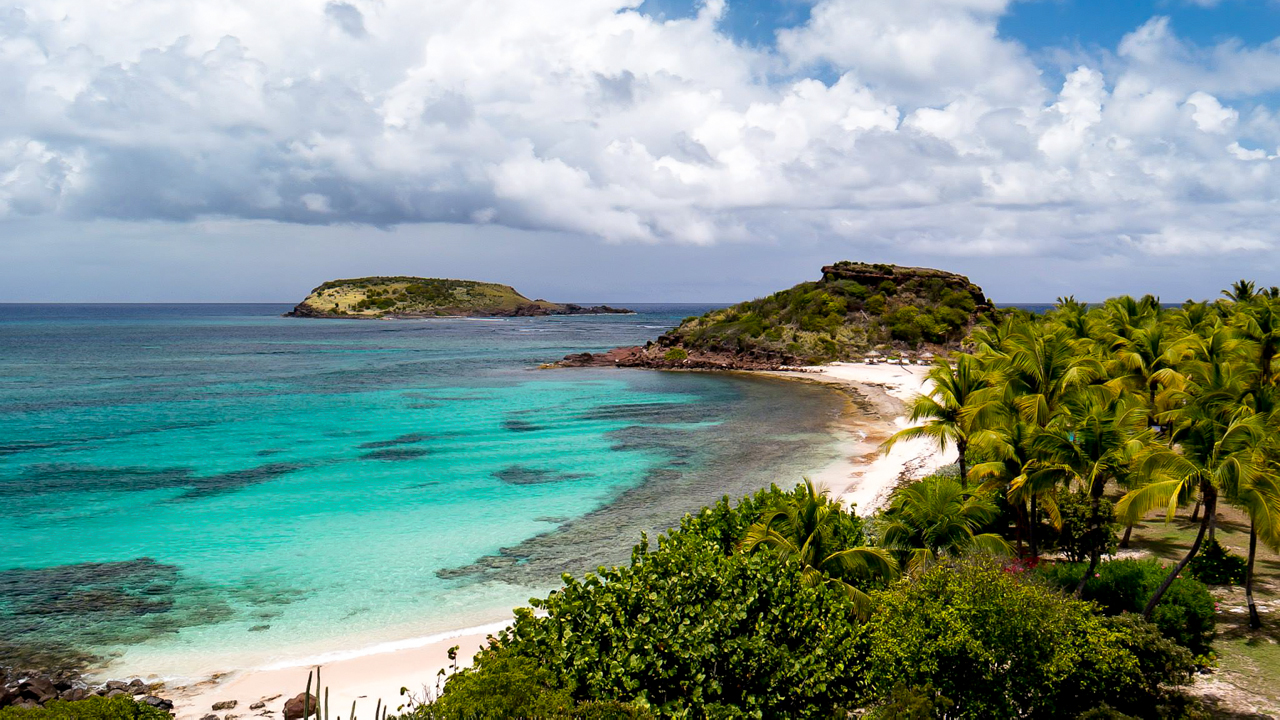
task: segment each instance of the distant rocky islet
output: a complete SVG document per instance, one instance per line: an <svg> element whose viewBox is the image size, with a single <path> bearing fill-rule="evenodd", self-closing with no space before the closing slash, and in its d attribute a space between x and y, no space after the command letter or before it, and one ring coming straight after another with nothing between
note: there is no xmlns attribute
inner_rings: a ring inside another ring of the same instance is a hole
<svg viewBox="0 0 1280 720"><path fill-rule="evenodd" d="M590 306L528 298L508 285L476 281L404 276L376 276L328 281L318 286L300 303L285 315L289 317L359 319L406 319L440 317L530 317L560 315L631 314L631 310L604 305Z"/></svg>

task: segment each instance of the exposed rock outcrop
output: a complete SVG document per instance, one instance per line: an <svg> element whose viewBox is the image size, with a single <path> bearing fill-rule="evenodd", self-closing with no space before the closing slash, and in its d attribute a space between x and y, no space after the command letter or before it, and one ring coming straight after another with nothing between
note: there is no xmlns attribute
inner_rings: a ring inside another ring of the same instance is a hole
<svg viewBox="0 0 1280 720"><path fill-rule="evenodd" d="M171 701L154 694L160 691L161 685L151 685L137 678L130 681L114 680L95 686L73 671L42 672L0 667L0 708L11 706L32 708L42 706L54 700L73 702L83 700L95 695L109 698L123 696L136 698L139 702L170 712L174 706Z"/></svg>

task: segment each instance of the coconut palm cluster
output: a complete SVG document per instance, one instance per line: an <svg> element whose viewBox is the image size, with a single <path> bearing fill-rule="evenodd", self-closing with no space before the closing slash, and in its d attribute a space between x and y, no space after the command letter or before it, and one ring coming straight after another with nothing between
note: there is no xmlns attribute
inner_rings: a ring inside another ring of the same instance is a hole
<svg viewBox="0 0 1280 720"><path fill-rule="evenodd" d="M885 445L920 436L960 451L960 474L952 493L997 499L1014 514L1017 552L1034 559L1042 553L1037 531L1043 522L1062 524L1057 500L1065 490L1084 493L1090 506L1088 524L1095 530L1111 520L1100 510L1108 494L1118 496L1114 514L1126 528L1121 546L1127 545L1134 523L1159 511L1169 520L1188 507L1199 524L1194 542L1149 599L1143 612L1148 618L1170 586L1213 535L1219 507L1225 502L1242 510L1250 520L1250 535L1245 582L1251 628L1262 626L1252 591L1257 544L1280 548L1280 371L1275 357L1280 347L1280 287L1261 288L1240 280L1215 301L1166 306L1155 297L1116 297L1092 306L1064 297L1043 316L1011 310L973 330L966 351L936 361L929 371L930 391L910 403L909 414L917 424L898 433ZM1097 567L1104 547L1097 543L1077 589L1078 595Z"/></svg>

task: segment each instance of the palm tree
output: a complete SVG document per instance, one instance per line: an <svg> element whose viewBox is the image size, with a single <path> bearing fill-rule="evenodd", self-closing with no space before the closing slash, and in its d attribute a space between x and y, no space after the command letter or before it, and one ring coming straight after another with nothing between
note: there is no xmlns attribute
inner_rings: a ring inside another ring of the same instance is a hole
<svg viewBox="0 0 1280 720"><path fill-rule="evenodd" d="M1242 279L1233 283L1230 290L1223 290L1221 293L1224 297L1234 302L1239 303L1248 302L1255 294L1255 290L1256 286L1255 282Z"/></svg>
<svg viewBox="0 0 1280 720"><path fill-rule="evenodd" d="M1257 295L1248 304L1244 304L1232 317L1232 324L1244 341L1253 345L1255 350L1252 360L1256 370L1255 387L1266 387L1275 385L1273 361L1280 347L1280 304L1264 295Z"/></svg>
<svg viewBox="0 0 1280 720"><path fill-rule="evenodd" d="M1034 465L1043 471L1061 476L1067 485L1075 485L1090 498L1090 530L1097 531L1100 525L1100 502L1108 481L1123 481L1129 474L1131 464L1152 440L1152 432L1147 426L1147 412L1143 405L1122 396L1103 402L1091 395L1084 395L1068 400L1059 421L1036 433L1030 444L1037 458ZM1088 578L1092 576L1100 560L1101 548L1095 546L1090 553L1090 566L1075 590L1078 598L1082 594ZM1013 484L1026 481L1021 478Z"/></svg>
<svg viewBox="0 0 1280 720"><path fill-rule="evenodd" d="M941 451L945 451L952 442L957 448L961 482L967 482L968 467L967 462L970 427L969 414L987 384L979 362L968 354L958 354L953 365L943 358L936 359L926 376L931 386L927 395L919 395L908 403L908 416L913 425L897 432L881 445L881 452L886 453L899 441L927 438L934 441Z"/></svg>
<svg viewBox="0 0 1280 720"><path fill-rule="evenodd" d="M1280 484L1277 480L1275 464L1271 464L1271 473L1256 475L1228 497L1230 501L1247 512L1250 518L1250 537L1246 569L1245 588L1250 628L1259 629L1262 625L1253 592L1253 583L1256 554L1259 537L1274 550L1280 551Z"/></svg>
<svg viewBox="0 0 1280 720"><path fill-rule="evenodd" d="M944 556L952 556L974 549L1009 555L1013 550L999 534L975 532L997 517L998 511L994 503L984 494L966 489L953 479L942 476L933 476L896 490L888 509L883 515L882 544L907 556L911 569L921 569Z"/></svg>
<svg viewBox="0 0 1280 720"><path fill-rule="evenodd" d="M1035 426L1043 428L1048 424L1068 395L1078 392L1089 392L1093 389L1109 394L1100 384L1106 377L1102 364L1094 357L1083 353L1063 329L1028 323L1021 326L1007 341L1005 354L997 372L1007 389L1011 403L1025 420Z"/></svg>
<svg viewBox="0 0 1280 720"><path fill-rule="evenodd" d="M1186 379L1179 370L1180 365L1191 353L1186 331L1178 331L1175 327L1152 319L1147 321L1144 325L1129 332L1127 338L1115 340L1111 349L1110 373L1113 379L1107 383L1114 388L1132 392L1145 406L1147 426L1158 434L1160 429L1157 417L1161 411L1168 409L1166 399L1170 389L1180 391L1185 387ZM1127 524L1120 546L1128 547L1133 525Z"/></svg>
<svg viewBox="0 0 1280 720"><path fill-rule="evenodd" d="M1004 494L1016 510L1017 542L1019 555L1025 537L1031 557L1038 557L1039 549L1036 528L1038 524L1038 511L1042 502L1056 525L1059 519L1052 492L1060 478L1038 466L1031 447L1031 441L1036 429L1011 410L1004 411L987 413L983 428L972 433L971 443L976 455L984 460L973 467L970 473L972 479L981 483L977 489L979 493L998 492Z"/></svg>
<svg viewBox="0 0 1280 720"><path fill-rule="evenodd" d="M1087 305L1076 300L1074 296L1058 297L1054 309L1046 314L1050 320L1068 330L1073 338L1081 340L1094 338L1094 322L1090 315Z"/></svg>
<svg viewBox="0 0 1280 720"><path fill-rule="evenodd" d="M818 491L807 477L804 482L784 505L764 512L757 522L749 526L737 549L741 552L751 552L763 547L775 553L785 560L796 560L802 567L802 582L808 586L828 584L840 587L854 603L860 618L870 617L871 598L849 581L864 579L892 579L897 573L897 564L891 555L882 548L868 547L844 547L841 541L841 523L848 518L845 511L829 498L827 490Z"/></svg>
<svg viewBox="0 0 1280 720"><path fill-rule="evenodd" d="M1142 461L1142 474L1152 482L1127 493L1117 505L1117 515L1127 522L1134 522L1156 508L1167 508L1167 520L1173 519L1181 496L1197 491L1203 501L1205 512L1190 550L1176 565L1149 600L1142 614L1148 619L1167 589L1199 550L1216 510L1219 492L1252 486L1260 473L1254 458L1266 435L1260 417L1245 407L1218 404L1213 397L1201 396L1181 409L1170 413L1173 424L1170 441L1182 451L1156 446Z"/></svg>

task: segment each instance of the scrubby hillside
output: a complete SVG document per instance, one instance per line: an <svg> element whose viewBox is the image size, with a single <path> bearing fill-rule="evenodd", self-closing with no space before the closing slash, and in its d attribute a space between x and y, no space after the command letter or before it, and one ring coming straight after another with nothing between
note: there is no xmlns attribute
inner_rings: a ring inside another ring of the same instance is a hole
<svg viewBox="0 0 1280 720"><path fill-rule="evenodd" d="M289 315L299 317L328 317L351 318L456 316L517 316L628 312L606 306L586 307L570 304L564 305L543 300L531 300L507 285L475 281L401 276L387 277L370 277L329 281L314 289Z"/></svg>
<svg viewBox="0 0 1280 720"><path fill-rule="evenodd" d="M993 307L980 288L961 275L933 269L842 261L823 268L822 279L689 319L643 348L620 349L606 355L568 357L562 364L614 364L628 366L724 368L761 368L789 364L808 364L859 358L876 349L935 351L955 347L981 315Z"/></svg>

